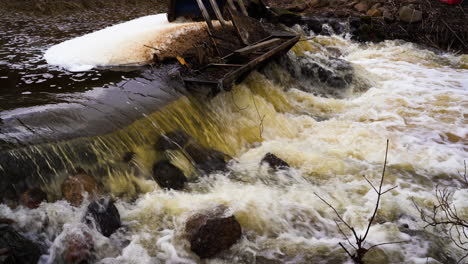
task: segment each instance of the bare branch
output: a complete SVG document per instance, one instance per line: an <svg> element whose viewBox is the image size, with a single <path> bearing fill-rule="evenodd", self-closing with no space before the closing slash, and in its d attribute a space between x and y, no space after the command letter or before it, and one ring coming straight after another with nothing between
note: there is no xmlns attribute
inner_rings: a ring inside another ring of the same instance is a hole
<svg viewBox="0 0 468 264"><path fill-rule="evenodd" d="M371 250L373 248L385 245L392 244L398 244L411 242L407 240L405 241L399 241L389 242L381 243L374 245L368 248L370 249L367 250Z"/></svg>
<svg viewBox="0 0 468 264"><path fill-rule="evenodd" d="M362 175L363 178L367 181L377 194L378 194L378 191L375 187L365 175Z"/></svg>
<svg viewBox="0 0 468 264"><path fill-rule="evenodd" d="M370 219L366 230L365 234L362 239L363 241L366 239L369 232L371 226L374 220L378 210L382 193L382 188L385 176L386 167L388 154L389 145L389 141L387 138L386 146L385 157L383 169L380 183L378 191L378 194L375 208L373 214Z"/></svg>

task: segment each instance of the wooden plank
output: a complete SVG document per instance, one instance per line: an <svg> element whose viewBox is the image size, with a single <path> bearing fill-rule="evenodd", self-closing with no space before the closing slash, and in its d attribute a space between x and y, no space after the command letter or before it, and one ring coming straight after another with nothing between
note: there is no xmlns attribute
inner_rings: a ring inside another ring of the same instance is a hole
<svg viewBox="0 0 468 264"><path fill-rule="evenodd" d="M201 84L213 86L213 85L220 89L224 89L229 90L233 83L237 81L244 76L245 76L253 70L263 65L269 60L275 56L290 49L290 48L300 40L300 36L291 36L287 37L277 36L279 37L273 36L273 39L278 39L283 41L282 43L245 64L246 65L238 64L231 64L227 63L225 64L219 63L219 66L231 67L238 66L237 69L235 68L221 78L215 81L211 80L206 80L195 78L185 78L183 79L185 83ZM208 64L205 68L211 66L215 66L212 64ZM259 44L266 41L263 41L257 44Z"/></svg>
<svg viewBox="0 0 468 264"><path fill-rule="evenodd" d="M266 48L274 46L278 44L282 41L280 38L275 38L265 41L252 45L239 49L234 52L236 56L244 56L249 54L263 49Z"/></svg>
<svg viewBox="0 0 468 264"><path fill-rule="evenodd" d="M275 55L281 52L289 49L300 40L300 36L295 37L290 39L284 42L280 45L260 56L256 58L251 61L244 67L238 69L225 75L223 82L223 86L227 86L228 87L240 77L244 74L246 74L261 65L266 61Z"/></svg>

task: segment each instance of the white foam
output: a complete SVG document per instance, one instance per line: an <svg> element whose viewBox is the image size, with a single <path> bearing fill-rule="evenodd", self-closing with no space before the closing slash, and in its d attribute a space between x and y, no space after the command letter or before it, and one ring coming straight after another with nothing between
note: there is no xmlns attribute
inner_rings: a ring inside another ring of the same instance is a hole
<svg viewBox="0 0 468 264"><path fill-rule="evenodd" d="M204 26L203 23L197 22L177 23L169 23L165 14L158 14L139 18L103 29L86 35L69 40L54 46L47 50L44 56L49 64L59 66L71 71L86 71L98 66L133 65L146 63L152 59L156 50L148 47L160 48L162 53L174 40L174 36L178 36L182 32L187 32L193 30L198 30Z"/></svg>

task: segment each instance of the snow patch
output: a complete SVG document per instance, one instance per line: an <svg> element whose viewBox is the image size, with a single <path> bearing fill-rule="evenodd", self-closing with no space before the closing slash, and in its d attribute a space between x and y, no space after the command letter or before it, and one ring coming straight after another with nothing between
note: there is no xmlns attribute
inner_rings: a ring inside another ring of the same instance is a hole
<svg viewBox="0 0 468 264"><path fill-rule="evenodd" d="M145 64L151 61L155 53L162 57L169 56L166 51L170 50L174 51L174 42L179 41L179 37L186 34L197 35L204 35L202 34L192 34L196 31L204 31L205 25L201 22L169 22L165 13L143 17L119 24L79 37L66 41L54 46L47 50L44 56L46 60L49 64L59 66L71 71L86 71L98 66L139 65Z"/></svg>

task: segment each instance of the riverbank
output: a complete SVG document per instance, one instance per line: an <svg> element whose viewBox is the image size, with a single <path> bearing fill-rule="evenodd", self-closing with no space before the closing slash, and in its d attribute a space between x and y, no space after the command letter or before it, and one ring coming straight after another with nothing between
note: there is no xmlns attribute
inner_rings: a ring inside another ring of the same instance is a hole
<svg viewBox="0 0 468 264"><path fill-rule="evenodd" d="M393 0L389 1L373 0L265 0L264 4L270 7L270 14L291 23L313 19L311 23L317 24L318 19L334 19L345 22L350 22L353 29L353 35L356 40L363 41L378 41L399 39L446 51L468 54L468 7L467 3L460 5L450 5L434 0Z"/></svg>
<svg viewBox="0 0 468 264"><path fill-rule="evenodd" d="M105 7L104 11L125 9L125 13L142 15L158 13L166 9L168 0L74 0L70 1L64 0L0 0L0 10L3 10L15 12L26 12L41 16L42 15L65 15L70 13L74 13L86 11L102 11ZM119 14L124 13L120 11Z"/></svg>

